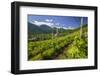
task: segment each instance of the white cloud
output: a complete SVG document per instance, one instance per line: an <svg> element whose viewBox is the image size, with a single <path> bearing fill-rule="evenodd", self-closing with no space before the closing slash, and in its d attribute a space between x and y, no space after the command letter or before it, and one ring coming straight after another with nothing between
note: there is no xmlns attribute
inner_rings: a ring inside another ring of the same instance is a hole
<svg viewBox="0 0 100 76"><path fill-rule="evenodd" d="M47 19L44 21L48 22L52 22L54 20L50 19Z"/></svg>
<svg viewBox="0 0 100 76"><path fill-rule="evenodd" d="M67 27L62 27L65 29L72 29L70 30L76 29L70 26Z"/></svg>
<svg viewBox="0 0 100 76"><path fill-rule="evenodd" d="M31 22L31 23L36 25L39 26L43 25L47 25L53 28L53 27L66 29L76 29L73 27L69 26L65 27L64 25L60 25L59 23L55 23L42 21L35 21L37 20Z"/></svg>
<svg viewBox="0 0 100 76"><path fill-rule="evenodd" d="M69 26L67 27L70 29L75 29L73 27Z"/></svg>
<svg viewBox="0 0 100 76"><path fill-rule="evenodd" d="M51 27L55 24L50 22L36 21L35 21L31 22L31 23L39 26L45 24L43 25L47 25Z"/></svg>

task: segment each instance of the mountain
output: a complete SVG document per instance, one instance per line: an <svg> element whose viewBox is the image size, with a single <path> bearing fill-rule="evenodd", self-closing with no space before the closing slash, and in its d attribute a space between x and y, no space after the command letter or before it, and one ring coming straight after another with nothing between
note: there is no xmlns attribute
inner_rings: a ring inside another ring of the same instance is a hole
<svg viewBox="0 0 100 76"><path fill-rule="evenodd" d="M46 25L41 25L40 28L42 31L42 32L47 33L51 33L52 32L52 28Z"/></svg>
<svg viewBox="0 0 100 76"><path fill-rule="evenodd" d="M32 24L28 22L28 33L41 33L41 29L37 26L38 25Z"/></svg>
<svg viewBox="0 0 100 76"><path fill-rule="evenodd" d="M44 25L38 26L29 22L28 23L28 31L29 35L31 32L31 34L33 33L37 34L46 33L51 33L52 32L52 28L46 25Z"/></svg>
<svg viewBox="0 0 100 76"><path fill-rule="evenodd" d="M48 34L53 32L56 33L57 29L59 33L69 32L68 33L73 31L70 29L58 28L56 27L52 28L49 26L45 24L43 24L39 26L35 24L33 24L29 22L28 23L28 34Z"/></svg>

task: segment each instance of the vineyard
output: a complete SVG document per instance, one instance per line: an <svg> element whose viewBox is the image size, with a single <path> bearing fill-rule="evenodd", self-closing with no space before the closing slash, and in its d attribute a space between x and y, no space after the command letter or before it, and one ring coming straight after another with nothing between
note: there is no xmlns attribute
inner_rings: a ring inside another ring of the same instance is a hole
<svg viewBox="0 0 100 76"><path fill-rule="evenodd" d="M28 60L33 60L31 61L38 60L46 60L61 59L76 59L87 58L88 56L88 42L87 38L88 40L87 30L87 26L83 27L82 35L80 39L80 28L76 29L72 32L68 34L65 35L65 33L63 36L53 37L52 39L51 35L52 37L52 34L48 34L46 39L46 35L43 35L44 39L43 37L41 41L40 39L35 41L29 40L28 41Z"/></svg>

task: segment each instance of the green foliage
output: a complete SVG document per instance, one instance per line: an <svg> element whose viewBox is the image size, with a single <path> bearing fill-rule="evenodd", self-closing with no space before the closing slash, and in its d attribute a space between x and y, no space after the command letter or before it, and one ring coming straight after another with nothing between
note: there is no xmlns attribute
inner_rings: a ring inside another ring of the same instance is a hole
<svg viewBox="0 0 100 76"><path fill-rule="evenodd" d="M63 50L65 52L59 56L58 59L76 59L83 58L87 58L88 54L88 50L87 52L88 47L87 44L88 46L87 33L87 29L85 26L83 29L82 37L80 40L80 30L76 29L78 30L76 30L72 33L64 36L65 35L57 37L56 37L52 39L51 37L53 37L49 34L42 34L39 36L38 34L37 38L41 37L39 38L43 40L32 41L29 41L28 44L28 59L31 60L39 60L52 59ZM70 46L67 46L68 45Z"/></svg>
<svg viewBox="0 0 100 76"><path fill-rule="evenodd" d="M41 60L42 58L42 57L41 53L37 55L30 59L33 60Z"/></svg>
<svg viewBox="0 0 100 76"><path fill-rule="evenodd" d="M71 46L73 47L69 48L68 52L66 52L67 57L70 58L80 58L79 53L79 51L77 47L75 46Z"/></svg>
<svg viewBox="0 0 100 76"><path fill-rule="evenodd" d="M83 35L81 39L80 39L78 35L76 37L75 35L74 41L67 51L66 54L68 58L87 58L87 40Z"/></svg>
<svg viewBox="0 0 100 76"><path fill-rule="evenodd" d="M71 39L70 40L66 40L70 38L66 36L64 37L57 38L50 40L41 41L33 42L29 42L28 45L28 49L29 51L28 52L29 60L37 55L37 54L42 53L43 58L46 59L51 58L58 52L59 54L59 50L60 52L62 48L69 43Z"/></svg>
<svg viewBox="0 0 100 76"><path fill-rule="evenodd" d="M55 49L54 48L50 48L52 49L49 49L43 52L43 54L42 54L44 59L51 59L56 53Z"/></svg>

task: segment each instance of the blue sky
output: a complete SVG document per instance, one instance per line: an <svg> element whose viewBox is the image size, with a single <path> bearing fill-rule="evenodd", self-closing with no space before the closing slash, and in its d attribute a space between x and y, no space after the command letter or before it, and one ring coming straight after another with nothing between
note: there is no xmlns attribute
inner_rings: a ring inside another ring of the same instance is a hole
<svg viewBox="0 0 100 76"><path fill-rule="evenodd" d="M81 22L81 18L83 18L83 24L87 24L88 22L88 18L86 17L79 17L75 16L77 17L73 16L57 16L43 15L28 15L28 22L30 22L34 24L39 25L46 24L46 25L54 27L55 26L56 27L60 27L71 28L75 28L79 27Z"/></svg>

